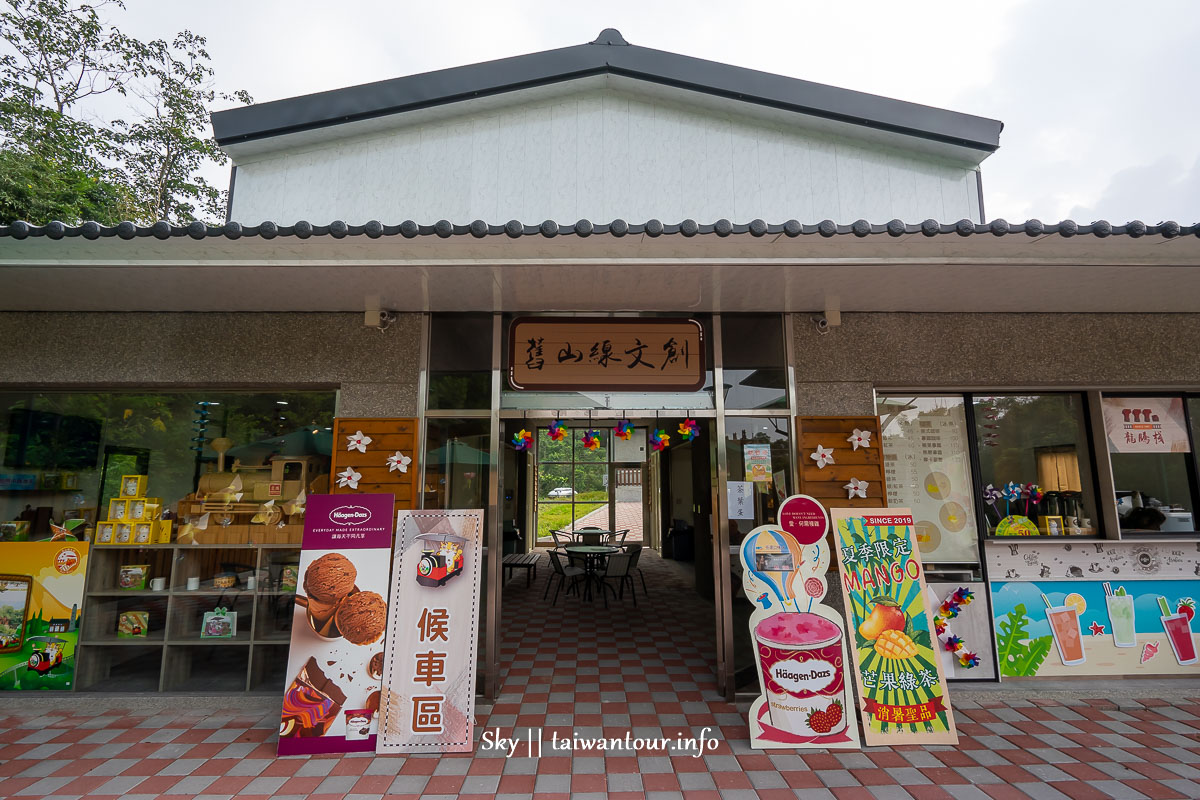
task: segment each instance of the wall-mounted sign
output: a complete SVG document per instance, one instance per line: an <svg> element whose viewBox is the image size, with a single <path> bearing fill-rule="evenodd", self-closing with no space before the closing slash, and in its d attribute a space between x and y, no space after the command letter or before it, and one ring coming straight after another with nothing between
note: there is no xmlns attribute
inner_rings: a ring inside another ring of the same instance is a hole
<svg viewBox="0 0 1200 800"><path fill-rule="evenodd" d="M388 597L388 555L391 543L394 497L388 493L355 495L315 495L308 497L302 550L297 571L298 582L281 719L278 751L280 755L356 752L370 752L375 750Z"/></svg>
<svg viewBox="0 0 1200 800"><path fill-rule="evenodd" d="M832 561L824 533L828 528L828 515L816 499L795 495L786 500L783 507L793 509L795 520L803 519L800 540L783 526L769 525L754 528L739 546L744 593L756 605L749 622L761 692L750 711L751 745L757 748L852 748L858 746L857 726L851 715L853 700L844 622L838 612L823 603L827 587L825 575Z"/></svg>
<svg viewBox="0 0 1200 800"><path fill-rule="evenodd" d="M1111 453L1182 453L1191 452L1182 398L1144 397L1103 397L1103 405L1105 428Z"/></svg>
<svg viewBox="0 0 1200 800"><path fill-rule="evenodd" d="M745 467L745 481L768 482L772 479L772 467L770 445L748 444L743 446Z"/></svg>
<svg viewBox="0 0 1200 800"><path fill-rule="evenodd" d="M831 510L848 626L852 632L854 673L858 684L865 741L867 745L920 744L957 744L958 740L941 664L940 649L928 601L923 569L913 529L913 518L910 509L854 509L836 508Z"/></svg>
<svg viewBox="0 0 1200 800"><path fill-rule="evenodd" d="M82 619L79 610L83 598L89 546L87 542L61 541L31 542L0 542L0 614L0 690L72 689L75 677L76 651ZM94 625L95 635L118 636L116 614L114 610L110 616L112 629Z"/></svg>
<svg viewBox="0 0 1200 800"><path fill-rule="evenodd" d="M483 510L425 510L399 512L393 556L391 602L381 727L377 753L434 752L467 752L472 749L483 523Z"/></svg>
<svg viewBox="0 0 1200 800"><path fill-rule="evenodd" d="M630 391L696 391L704 385L706 368L703 328L697 320L658 318L584 318L580 317L540 318L525 317L513 320L509 332L509 383L516 390L582 391L587 390Z"/></svg>

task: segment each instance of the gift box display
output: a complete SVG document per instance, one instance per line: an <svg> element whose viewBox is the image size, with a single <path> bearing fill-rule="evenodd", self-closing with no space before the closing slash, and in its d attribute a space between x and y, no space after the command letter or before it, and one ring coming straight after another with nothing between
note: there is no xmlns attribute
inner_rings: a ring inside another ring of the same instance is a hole
<svg viewBox="0 0 1200 800"><path fill-rule="evenodd" d="M96 545L138 545L169 544L172 527L169 520L161 520L162 505L160 497L145 497L148 480L147 475L123 475L120 482L119 496L109 499L108 518L97 523Z"/></svg>

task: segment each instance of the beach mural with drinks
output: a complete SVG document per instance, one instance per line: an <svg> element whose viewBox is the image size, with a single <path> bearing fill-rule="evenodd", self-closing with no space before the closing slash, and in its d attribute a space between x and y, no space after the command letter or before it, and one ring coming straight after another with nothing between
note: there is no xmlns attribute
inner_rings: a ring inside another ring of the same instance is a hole
<svg viewBox="0 0 1200 800"><path fill-rule="evenodd" d="M758 526L740 544L743 590L756 607L749 620L761 693L750 708L751 745L756 748L858 748L858 729L851 714L854 707L844 621L840 614L824 602L831 556L826 537L829 523L827 511L817 500L802 494L787 498L780 506L779 524Z"/></svg>
<svg viewBox="0 0 1200 800"><path fill-rule="evenodd" d="M1110 675L1158 675L1200 673L1200 661L1197 657L1200 623L1193 621L1200 596L1200 543L1183 541L1110 540L1072 543L987 543L985 550L990 574L1004 579L990 582L998 665L1002 677Z"/></svg>
<svg viewBox="0 0 1200 800"><path fill-rule="evenodd" d="M852 666L862 701L864 740L868 745L918 744L957 744L958 739L939 652L966 650L956 636L939 639L915 537L913 515L908 508L884 509L833 509L834 538L853 649ZM950 596L956 610L972 599L968 589Z"/></svg>

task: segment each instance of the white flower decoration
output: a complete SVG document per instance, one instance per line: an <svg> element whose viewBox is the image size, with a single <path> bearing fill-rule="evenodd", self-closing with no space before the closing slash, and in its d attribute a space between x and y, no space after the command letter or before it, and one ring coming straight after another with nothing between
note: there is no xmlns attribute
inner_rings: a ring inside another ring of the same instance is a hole
<svg viewBox="0 0 1200 800"><path fill-rule="evenodd" d="M397 451L386 459L389 468L389 472L398 470L403 473L407 472L408 467L412 460L410 456L404 455L401 451Z"/></svg>
<svg viewBox="0 0 1200 800"><path fill-rule="evenodd" d="M362 475L354 470L353 467L347 467L345 470L337 475L337 485L340 487L347 487L354 489L358 489L358 483L361 479Z"/></svg>
<svg viewBox="0 0 1200 800"><path fill-rule="evenodd" d="M817 444L816 451L809 456L817 463L818 468L822 469L829 464L834 464L833 452L833 448L826 448Z"/></svg>
<svg viewBox="0 0 1200 800"><path fill-rule="evenodd" d="M870 441L871 431L867 430L854 429L852 435L846 440L852 444L852 449L856 451L859 447L870 448Z"/></svg>
<svg viewBox="0 0 1200 800"><path fill-rule="evenodd" d="M361 430L347 437L348 441L347 450L352 451L357 450L362 453L366 453L368 445L372 442L372 438L363 434Z"/></svg>
<svg viewBox="0 0 1200 800"><path fill-rule="evenodd" d="M861 481L856 478L851 478L849 483L842 487L848 490L848 499L852 499L856 496L865 499L867 498L867 489L869 483L865 481Z"/></svg>

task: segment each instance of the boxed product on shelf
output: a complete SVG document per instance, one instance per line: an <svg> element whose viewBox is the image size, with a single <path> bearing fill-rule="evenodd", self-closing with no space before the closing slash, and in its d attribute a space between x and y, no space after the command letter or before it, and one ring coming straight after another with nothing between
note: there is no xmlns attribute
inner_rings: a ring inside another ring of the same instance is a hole
<svg viewBox="0 0 1200 800"><path fill-rule="evenodd" d="M97 544L106 545L110 545L115 543L115 523L108 521L97 523L95 540Z"/></svg>
<svg viewBox="0 0 1200 800"><path fill-rule="evenodd" d="M150 521L133 522L133 543L138 544L149 544L153 543L154 522Z"/></svg>
<svg viewBox="0 0 1200 800"><path fill-rule="evenodd" d="M109 500L108 520L116 522L127 518L128 504L127 499L117 498L113 498Z"/></svg>
<svg viewBox="0 0 1200 800"><path fill-rule="evenodd" d="M124 611L119 613L117 632L117 638L147 638L149 613L145 611Z"/></svg>
<svg viewBox="0 0 1200 800"><path fill-rule="evenodd" d="M153 520L159 515L161 508L161 502L159 498L131 498L127 500L127 505L126 518L133 520Z"/></svg>
<svg viewBox="0 0 1200 800"><path fill-rule="evenodd" d="M148 479L148 475L123 475L121 481L119 497L124 498L137 498L143 496L147 486Z"/></svg>
<svg viewBox="0 0 1200 800"><path fill-rule="evenodd" d="M132 523L125 521L117 521L115 524L115 543L119 545L128 545L133 543L132 538Z"/></svg>
<svg viewBox="0 0 1200 800"><path fill-rule="evenodd" d="M119 567L118 576L118 584L121 589L128 590L146 590L151 565L145 564L140 565L123 565Z"/></svg>
<svg viewBox="0 0 1200 800"><path fill-rule="evenodd" d="M154 521L153 542L159 544L169 544L171 541L173 520L167 519L158 519Z"/></svg>

